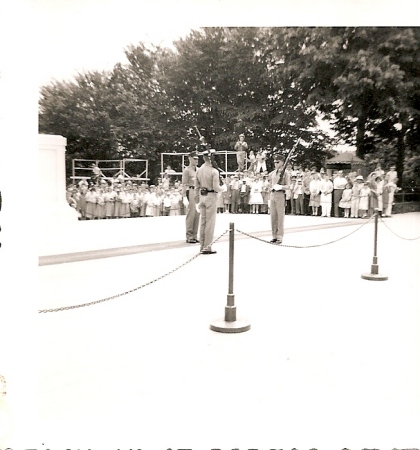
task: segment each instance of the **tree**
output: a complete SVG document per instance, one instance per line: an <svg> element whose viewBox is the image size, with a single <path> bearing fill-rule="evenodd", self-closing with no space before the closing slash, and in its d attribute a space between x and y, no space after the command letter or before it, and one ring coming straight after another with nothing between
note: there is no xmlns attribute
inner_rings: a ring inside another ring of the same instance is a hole
<svg viewBox="0 0 420 450"><path fill-rule="evenodd" d="M348 143L356 145L358 157L375 158L382 147L390 148L388 144L392 143L397 150L395 161L401 178L406 157L406 146L410 142L411 152L418 152L419 70L419 30L415 28L296 28L271 30L272 45L266 51L273 50L279 62L277 70L289 72L297 84L308 91L307 101L332 122L337 132Z"/></svg>
<svg viewBox="0 0 420 450"><path fill-rule="evenodd" d="M176 51L166 61L165 78L161 81L172 105L177 112L176 117L180 126L190 130L196 125L203 130L207 140L217 147L227 150L232 149L239 133L245 132L251 148L257 149L261 147L277 147L279 151L290 148L301 134L311 146L304 153L313 161L314 155L320 164L330 154L322 152L328 147L328 140L321 131L316 129L316 110L306 104L300 88L294 84L290 77L284 77L272 70L274 62L270 53L266 51L267 39L267 30L256 28L212 28L193 32L186 38L175 43ZM301 160L305 159L302 152L305 147L301 146Z"/></svg>

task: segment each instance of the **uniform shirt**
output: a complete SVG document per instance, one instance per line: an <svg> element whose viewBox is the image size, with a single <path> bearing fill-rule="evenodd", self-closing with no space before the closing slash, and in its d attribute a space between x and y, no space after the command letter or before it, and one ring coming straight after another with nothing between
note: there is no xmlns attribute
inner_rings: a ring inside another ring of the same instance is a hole
<svg viewBox="0 0 420 450"><path fill-rule="evenodd" d="M191 166L187 166L184 170L182 176L183 195L185 196L186 194L186 190L188 190L190 186L195 186L196 174L197 169L196 168Z"/></svg>
<svg viewBox="0 0 420 450"><path fill-rule="evenodd" d="M205 188L209 190L214 190L216 193L222 191L219 182L219 174L217 170L212 167L211 163L206 161L196 172L195 189L195 199L198 204L198 200L199 202L200 189Z"/></svg>
<svg viewBox="0 0 420 450"><path fill-rule="evenodd" d="M283 176L283 180L279 180L279 174L277 174L277 170L273 170L269 175L270 186L270 190L273 189L274 184L279 184L283 186L283 190L285 190L289 189L290 185L290 175L288 171L286 170ZM279 172L283 171L279 168Z"/></svg>

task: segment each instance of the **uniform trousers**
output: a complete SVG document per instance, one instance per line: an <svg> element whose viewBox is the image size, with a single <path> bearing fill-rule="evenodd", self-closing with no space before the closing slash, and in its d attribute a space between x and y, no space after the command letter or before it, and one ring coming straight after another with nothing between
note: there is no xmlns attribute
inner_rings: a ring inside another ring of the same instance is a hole
<svg viewBox="0 0 420 450"><path fill-rule="evenodd" d="M195 206L194 191L193 189L188 189L188 199L189 203L187 208L186 219L186 240L196 240L198 231L200 215L197 211Z"/></svg>
<svg viewBox="0 0 420 450"><path fill-rule="evenodd" d="M279 191L277 192L271 192L270 197L270 213L271 219L272 235L273 239L282 239L284 234L284 227L285 205L285 191Z"/></svg>
<svg viewBox="0 0 420 450"><path fill-rule="evenodd" d="M200 195L199 208L200 206L200 234L199 238L200 244L200 251L205 250L211 250L211 245L213 241L214 237L214 232L216 220L217 208L217 193L208 193L206 196Z"/></svg>

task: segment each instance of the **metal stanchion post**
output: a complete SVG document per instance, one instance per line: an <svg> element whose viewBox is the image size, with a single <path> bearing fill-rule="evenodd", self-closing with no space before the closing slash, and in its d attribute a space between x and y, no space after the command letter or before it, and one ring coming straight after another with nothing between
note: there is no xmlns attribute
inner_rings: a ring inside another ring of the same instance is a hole
<svg viewBox="0 0 420 450"><path fill-rule="evenodd" d="M365 273L361 275L362 278L368 280L380 281L384 281L388 279L388 277L384 275L379 275L379 270L377 252L377 246L378 224L378 219L379 213L377 207L375 210L375 217L374 240L374 251L373 262L371 266L371 273Z"/></svg>
<svg viewBox="0 0 420 450"><path fill-rule="evenodd" d="M224 318L211 322L210 329L214 331L226 333L237 333L247 331L250 329L251 325L246 319L236 319L236 307L234 303L233 285L234 265L234 224L230 222L229 235L229 285L227 297L227 305L225 308L225 314Z"/></svg>

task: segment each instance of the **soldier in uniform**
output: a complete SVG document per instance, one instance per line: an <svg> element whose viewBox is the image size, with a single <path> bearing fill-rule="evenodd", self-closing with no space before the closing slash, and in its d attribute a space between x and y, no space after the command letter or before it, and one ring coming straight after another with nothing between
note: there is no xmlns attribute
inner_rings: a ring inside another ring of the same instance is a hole
<svg viewBox="0 0 420 450"><path fill-rule="evenodd" d="M194 193L198 159L198 154L192 151L189 155L189 165L184 170L182 176L182 189L183 203L187 210L186 215L186 242L194 244L199 242L197 237L200 215L196 210Z"/></svg>
<svg viewBox="0 0 420 450"><path fill-rule="evenodd" d="M203 254L215 254L211 247L214 237L214 232L217 210L217 194L221 189L219 181L219 171L212 166L210 155L212 150L204 150L202 154L204 159L204 164L200 166L196 174L195 189L194 193L196 206L201 215L199 240L200 242L200 252Z"/></svg>
<svg viewBox="0 0 420 450"><path fill-rule="evenodd" d="M270 212L272 232L272 238L271 243L277 243L281 244L283 239L284 231L285 202L286 192L290 187L290 173L286 170L283 171L284 157L275 154L274 159L275 168L269 175L269 180L271 189L270 198Z"/></svg>

